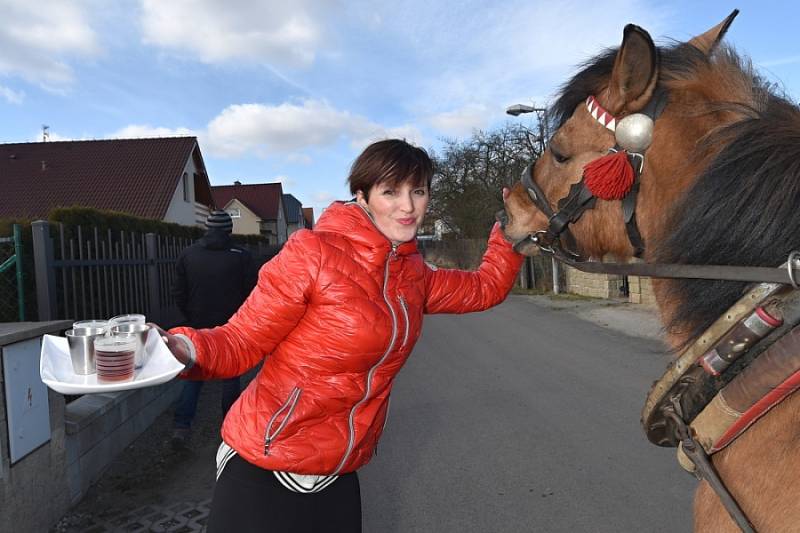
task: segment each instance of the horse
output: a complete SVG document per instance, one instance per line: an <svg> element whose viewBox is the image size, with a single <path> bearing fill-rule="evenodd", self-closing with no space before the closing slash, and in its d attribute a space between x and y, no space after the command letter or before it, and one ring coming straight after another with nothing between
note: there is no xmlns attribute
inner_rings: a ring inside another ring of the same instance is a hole
<svg viewBox="0 0 800 533"><path fill-rule="evenodd" d="M543 154L507 195L505 208L499 217L507 238L526 256L568 245L573 254L596 259L614 257L624 260L638 255L647 263L779 266L800 243L800 108L758 74L749 60L722 41L738 10L721 22L686 42L673 42L656 47L646 30L631 24L625 26L620 47L606 50L582 65L574 76L563 85L548 112L555 129ZM798 531L800 522L800 392L772 408L733 443L712 456L713 466L757 531ZM698 279L653 279L653 289L667 344L677 352L696 341L750 286L745 282ZM694 529L699 532L723 532L740 530L706 481L700 481L694 497ZM624 154L635 172L621 171L619 155ZM578 192L581 183L589 183L590 169L594 182L588 195ZM625 117L632 117L625 128L628 139L619 139ZM632 203L618 191L635 193ZM584 208L566 209L580 203Z"/></svg>

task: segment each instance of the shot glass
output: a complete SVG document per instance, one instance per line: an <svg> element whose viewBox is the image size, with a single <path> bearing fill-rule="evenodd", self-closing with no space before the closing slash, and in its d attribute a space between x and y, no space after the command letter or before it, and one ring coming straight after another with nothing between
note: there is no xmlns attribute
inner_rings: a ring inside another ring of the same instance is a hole
<svg viewBox="0 0 800 533"><path fill-rule="evenodd" d="M72 366L74 373L80 375L86 375L95 373L96 369L95 353L94 348L94 339L105 336L105 329L101 328L80 328L68 330L65 333L68 343Z"/></svg>
<svg viewBox="0 0 800 533"><path fill-rule="evenodd" d="M74 322L72 331L75 336L80 336L97 335L101 333L107 333L109 325L107 321L103 320L92 319L88 320Z"/></svg>
<svg viewBox="0 0 800 533"><path fill-rule="evenodd" d="M146 324L146 319L145 315L139 314L123 314L112 317L108 321L108 325L109 329L115 326L132 323L137 324Z"/></svg>
<svg viewBox="0 0 800 533"><path fill-rule="evenodd" d="M135 368L137 369L142 367L146 361L147 355L145 349L146 341L150 326L144 323L132 322L126 322L114 325L110 328L110 334L116 336L133 338L136 340L135 363Z"/></svg>
<svg viewBox="0 0 800 533"><path fill-rule="evenodd" d="M132 381L134 377L134 370L135 354L137 343L136 339L132 337L113 336L99 337L94 340L95 361L98 383L114 383Z"/></svg>

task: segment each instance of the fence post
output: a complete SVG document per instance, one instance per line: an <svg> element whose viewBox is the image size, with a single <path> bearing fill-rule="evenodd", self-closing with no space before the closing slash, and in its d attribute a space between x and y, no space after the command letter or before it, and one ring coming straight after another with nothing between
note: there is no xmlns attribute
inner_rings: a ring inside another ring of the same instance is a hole
<svg viewBox="0 0 800 533"><path fill-rule="evenodd" d="M535 264L532 256L526 256L525 262L528 269L528 280L530 284L530 289L536 289L536 283Z"/></svg>
<svg viewBox="0 0 800 533"><path fill-rule="evenodd" d="M15 252L16 270L16 277L18 301L18 315L21 322L25 320L25 293L22 258L22 251L21 228L19 224L13 224L13 235Z"/></svg>
<svg viewBox="0 0 800 533"><path fill-rule="evenodd" d="M49 225L47 221L39 220L32 223L33 246L35 269L35 275L38 311L38 317L40 321L47 321L56 319L57 310L56 305L56 283L55 276L53 246L49 233Z"/></svg>
<svg viewBox="0 0 800 533"><path fill-rule="evenodd" d="M552 265L553 273L553 293L557 295L560 293L560 285L559 281L560 275L560 265L556 258L551 256Z"/></svg>
<svg viewBox="0 0 800 533"><path fill-rule="evenodd" d="M156 237L154 233L145 234L147 270L148 298L148 308L147 312L148 320L154 322L159 322L161 309L160 304L160 287L158 271Z"/></svg>

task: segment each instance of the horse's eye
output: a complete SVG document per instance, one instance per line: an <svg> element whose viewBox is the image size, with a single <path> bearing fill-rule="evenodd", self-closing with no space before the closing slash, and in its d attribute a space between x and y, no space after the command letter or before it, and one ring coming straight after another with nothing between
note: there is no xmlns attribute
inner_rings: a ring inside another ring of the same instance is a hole
<svg viewBox="0 0 800 533"><path fill-rule="evenodd" d="M557 163L563 163L567 162L570 158L569 156L564 155L557 151L551 146L550 148L552 156Z"/></svg>

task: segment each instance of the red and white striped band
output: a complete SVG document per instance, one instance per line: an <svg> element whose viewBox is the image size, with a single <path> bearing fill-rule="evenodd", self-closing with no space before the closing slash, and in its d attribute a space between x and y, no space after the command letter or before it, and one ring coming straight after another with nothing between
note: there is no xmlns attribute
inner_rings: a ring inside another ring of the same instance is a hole
<svg viewBox="0 0 800 533"><path fill-rule="evenodd" d="M586 106L591 116L597 120L602 125L606 128L612 131L615 131L617 121L615 117L601 106L594 96L589 96L586 101Z"/></svg>

